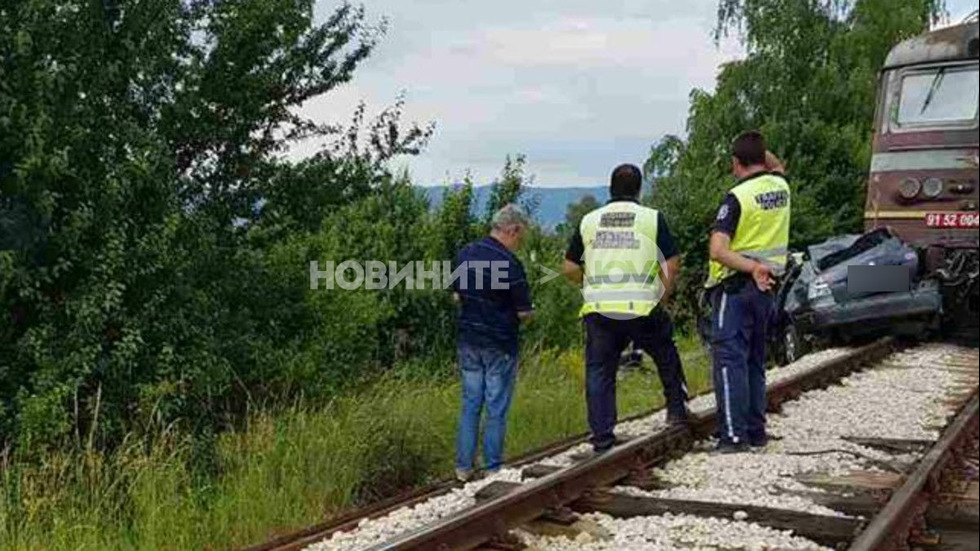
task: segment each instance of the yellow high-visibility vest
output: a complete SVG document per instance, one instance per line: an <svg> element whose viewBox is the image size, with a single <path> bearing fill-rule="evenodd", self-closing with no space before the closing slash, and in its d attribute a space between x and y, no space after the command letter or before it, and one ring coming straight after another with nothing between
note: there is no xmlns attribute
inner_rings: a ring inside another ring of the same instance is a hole
<svg viewBox="0 0 980 551"><path fill-rule="evenodd" d="M663 288L659 278L660 268L658 260L662 258L657 247L659 211L628 201L616 201L586 215L579 226L584 248L584 269L583 292L584 302L580 315L599 313L624 318L645 316L651 313L663 295Z"/></svg>
<svg viewBox="0 0 980 551"><path fill-rule="evenodd" d="M764 174L739 184L732 191L740 206L741 213L737 227L730 246L733 251L768 265L776 275L781 275L785 270L788 258L791 204L789 186L783 177L772 174ZM735 274L735 271L715 261L709 261L709 279L705 287L713 287L725 279Z"/></svg>

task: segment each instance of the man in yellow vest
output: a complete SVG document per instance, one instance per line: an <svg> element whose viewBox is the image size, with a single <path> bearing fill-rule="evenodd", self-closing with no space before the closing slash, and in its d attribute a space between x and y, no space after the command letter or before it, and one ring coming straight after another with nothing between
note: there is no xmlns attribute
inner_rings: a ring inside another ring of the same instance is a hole
<svg viewBox="0 0 980 551"><path fill-rule="evenodd" d="M669 316L660 305L667 299L679 269L679 252L663 217L658 211L639 205L643 174L635 165L622 165L613 171L610 189L611 202L584 217L566 252L565 275L574 282L582 284L584 302L581 312L587 333L586 356L586 386L588 413L593 449L600 454L615 445L614 429L617 418L616 401L616 376L621 353L630 341L653 358L663 385L668 408L668 420L672 423L687 423L687 390L680 359L673 341L673 327Z"/></svg>
<svg viewBox="0 0 980 551"><path fill-rule="evenodd" d="M768 441L765 427L766 391L766 330L774 309L772 290L774 279L782 274L787 264L790 221L790 192L781 162L767 150L766 142L760 133L751 131L740 135L733 143L733 173L739 182L726 197L718 212L710 237L710 271L708 285L712 302L712 335L713 377L719 415L719 451L726 453L743 451L750 447L764 447Z"/></svg>

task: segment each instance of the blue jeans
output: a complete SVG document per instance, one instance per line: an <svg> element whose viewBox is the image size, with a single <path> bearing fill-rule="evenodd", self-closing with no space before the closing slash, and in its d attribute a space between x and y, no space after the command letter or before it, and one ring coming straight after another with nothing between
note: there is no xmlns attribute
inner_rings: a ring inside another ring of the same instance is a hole
<svg viewBox="0 0 980 551"><path fill-rule="evenodd" d="M456 469L468 471L473 470L477 448L480 419L484 406L486 410L483 444L484 465L487 470L497 470L502 467L507 414L512 400L517 368L517 355L489 347L479 347L460 342L458 350L462 382L462 405L457 440Z"/></svg>
<svg viewBox="0 0 980 551"><path fill-rule="evenodd" d="M739 287L718 288L714 290L712 300L712 340L713 376L718 412L720 441L727 445L761 442L765 440L766 384L766 334L769 321L773 313L774 303L772 295L760 291L753 282L747 281Z"/></svg>

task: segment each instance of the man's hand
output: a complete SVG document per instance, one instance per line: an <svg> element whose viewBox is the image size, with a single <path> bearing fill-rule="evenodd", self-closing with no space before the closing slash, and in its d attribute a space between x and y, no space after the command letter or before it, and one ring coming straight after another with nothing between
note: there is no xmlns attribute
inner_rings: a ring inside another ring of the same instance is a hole
<svg viewBox="0 0 980 551"><path fill-rule="evenodd" d="M664 304L668 302L676 285L680 270L680 256L676 256L666 260L665 270L660 274L664 289L664 293L659 303Z"/></svg>
<svg viewBox="0 0 980 551"><path fill-rule="evenodd" d="M763 263L757 262L751 272L752 277L759 290L763 292L767 292L771 290L774 284L771 271L769 267Z"/></svg>
<svg viewBox="0 0 980 551"><path fill-rule="evenodd" d="M584 273L581 266L566 259L564 263L563 274L571 283L578 285L582 285Z"/></svg>
<svg viewBox="0 0 980 551"><path fill-rule="evenodd" d="M774 284L771 269L766 265L731 250L730 245L730 236L722 232L715 232L711 235L710 242L709 255L711 259L733 270L751 275L757 287L764 292L770 291Z"/></svg>

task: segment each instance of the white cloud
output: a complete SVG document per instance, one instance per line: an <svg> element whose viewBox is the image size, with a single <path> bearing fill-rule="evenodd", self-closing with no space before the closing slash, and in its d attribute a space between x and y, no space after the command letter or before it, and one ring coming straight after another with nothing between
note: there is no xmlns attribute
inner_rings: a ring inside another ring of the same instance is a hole
<svg viewBox="0 0 980 551"><path fill-rule="evenodd" d="M482 39L488 50L488 58L517 67L531 67L550 66L585 68L640 67L704 57L716 58L711 49L703 47L710 40L706 33L690 31L703 27L697 19L666 20L657 22L646 19L586 19L573 18L561 20L543 28L503 28L484 31Z"/></svg>
<svg viewBox="0 0 980 551"><path fill-rule="evenodd" d="M716 18L716 0L633 0L621 2L596 2L592 0L498 0L478 3L453 0L379 0L367 6L370 13L390 18L390 33L356 75L353 83L308 105L304 110L319 120L346 122L356 103L364 99L374 110L390 104L401 89L407 92L406 119L437 123L436 133L427 151L408 162L415 179L420 185L458 179L469 169L481 183L497 175L507 153L525 153L540 185L592 185L604 183L612 166L624 161L643 162L650 145L667 133L683 133L691 88L712 88L719 64L740 54L740 47L729 42L717 49L710 37ZM321 12L328 13L329 2L321 2Z"/></svg>

